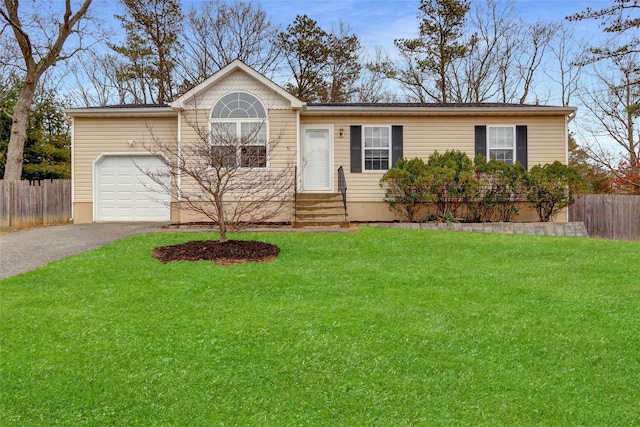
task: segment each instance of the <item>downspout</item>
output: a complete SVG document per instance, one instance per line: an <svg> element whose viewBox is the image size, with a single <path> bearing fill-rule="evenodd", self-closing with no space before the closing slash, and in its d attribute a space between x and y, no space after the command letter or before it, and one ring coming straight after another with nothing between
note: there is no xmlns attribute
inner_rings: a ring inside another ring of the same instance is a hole
<svg viewBox="0 0 640 427"><path fill-rule="evenodd" d="M575 111L564 117L565 119L565 164L569 166L569 151L568 142L569 138L568 131L568 126L571 121L577 116ZM570 206L566 208L565 217L565 222L569 222L570 219L569 210L571 207Z"/></svg>
<svg viewBox="0 0 640 427"><path fill-rule="evenodd" d="M576 112L575 111L564 117L566 118L565 119L565 164L569 165L569 156L568 137L568 126L570 122L574 120L576 116Z"/></svg>
<svg viewBox="0 0 640 427"><path fill-rule="evenodd" d="M74 162L75 156L75 143L74 145L75 135L74 127L75 121L73 115L71 118L71 142L70 140L71 146L71 216L68 220L73 223L74 219L74 211L75 193L74 189L75 185L75 171L74 166L75 160Z"/></svg>
<svg viewBox="0 0 640 427"><path fill-rule="evenodd" d="M181 155L181 134L182 126L181 124L182 120L181 120L183 112L179 110L178 115L178 121L177 144L177 151L178 159L175 160L178 162L176 184L178 188L177 191L177 202L181 202L182 198L181 193L181 170L179 166Z"/></svg>
<svg viewBox="0 0 640 427"><path fill-rule="evenodd" d="M294 168L294 188L293 219L292 226L293 222L297 221L297 194L300 187L300 183L298 179L299 174L299 170L298 166L300 163L301 137L301 118L300 109L296 109L296 165Z"/></svg>

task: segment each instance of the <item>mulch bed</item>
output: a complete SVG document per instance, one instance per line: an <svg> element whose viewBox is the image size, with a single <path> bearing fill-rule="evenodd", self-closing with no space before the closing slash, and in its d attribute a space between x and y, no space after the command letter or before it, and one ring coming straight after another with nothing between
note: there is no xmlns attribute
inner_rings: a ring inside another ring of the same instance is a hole
<svg viewBox="0 0 640 427"><path fill-rule="evenodd" d="M189 261L206 260L214 262L221 265L232 265L247 262L268 262L272 261L276 258L280 251L279 247L265 242L232 240L223 243L209 240L210 241L191 241L181 244L168 246L158 247L153 250L153 257L165 264L174 261L186 260Z"/></svg>

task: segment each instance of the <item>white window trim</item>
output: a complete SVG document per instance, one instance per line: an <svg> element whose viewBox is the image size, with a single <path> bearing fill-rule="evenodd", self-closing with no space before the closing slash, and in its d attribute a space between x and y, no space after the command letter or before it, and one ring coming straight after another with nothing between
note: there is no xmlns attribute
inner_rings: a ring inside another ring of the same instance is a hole
<svg viewBox="0 0 640 427"><path fill-rule="evenodd" d="M246 170L267 170L269 167L269 143L268 145L269 137L268 139L269 131L268 124L262 119L256 120L246 119L222 120L218 120L212 119L210 123L210 129L214 121L218 123L230 123L235 125L236 129L236 135L241 135L241 128L242 124L247 123L254 123L263 124L265 127L265 139L264 144L247 144L250 145L264 145L266 149L266 163L265 167L251 167L247 168L243 167L239 167L239 169ZM236 149L236 157L239 162L241 159L241 151L242 147L238 146ZM214 145L210 139L209 143L211 147ZM212 137L211 130L208 137L210 138Z"/></svg>
<svg viewBox="0 0 640 427"><path fill-rule="evenodd" d="M491 161L490 153L491 149L490 134L490 128L511 128L513 133L513 165L518 161L517 156L517 140L516 125L506 124L492 124L490 125L486 125L486 157L487 161ZM493 148L497 150L502 149L506 149L504 148Z"/></svg>
<svg viewBox="0 0 640 427"><path fill-rule="evenodd" d="M361 125L361 149L362 153L361 155L362 173L381 174L385 173L390 169L370 170L366 170L365 154L365 150L368 150L365 147L365 128L388 128L389 132L389 145L388 149L389 155L388 161L391 168L392 166L392 154L393 140L392 125ZM369 150L378 150L383 148L369 148Z"/></svg>
<svg viewBox="0 0 640 427"><path fill-rule="evenodd" d="M244 91L232 91L224 94L215 101L212 106L209 113L209 131L208 135L209 139L209 145L213 147L212 139L212 129L214 123L235 123L237 135L241 135L241 123L261 123L265 126L266 138L265 142L266 152L266 163L265 167L252 167L246 168L239 166L238 170L267 171L270 169L270 150L269 143L270 139L269 116L269 112L260 98L252 93ZM243 93L254 97L261 105L265 113L266 117L262 118L240 119L233 119L213 118L213 112L217 104L224 98L233 93ZM241 157L241 147L237 147L237 162L240 163Z"/></svg>

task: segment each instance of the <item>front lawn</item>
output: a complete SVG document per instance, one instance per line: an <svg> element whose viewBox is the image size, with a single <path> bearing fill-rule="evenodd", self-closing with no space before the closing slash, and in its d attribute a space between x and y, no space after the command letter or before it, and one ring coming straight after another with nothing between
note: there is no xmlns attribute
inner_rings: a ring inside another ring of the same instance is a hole
<svg viewBox="0 0 640 427"><path fill-rule="evenodd" d="M151 257L152 248L216 235L182 233L135 236L83 254L58 261L32 272L0 281L0 425L237 426L560 425L639 425L640 417L640 243L575 238L362 228L360 234L236 234L232 238L261 240L278 245L282 251L274 263L218 266L206 261L163 264Z"/></svg>

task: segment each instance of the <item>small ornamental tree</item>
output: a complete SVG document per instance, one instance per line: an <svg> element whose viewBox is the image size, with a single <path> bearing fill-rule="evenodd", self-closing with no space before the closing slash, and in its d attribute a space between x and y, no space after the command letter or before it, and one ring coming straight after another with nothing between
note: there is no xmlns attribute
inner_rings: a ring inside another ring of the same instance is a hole
<svg viewBox="0 0 640 427"><path fill-rule="evenodd" d="M195 136L192 140L185 140L177 145L175 140L156 138L151 128L152 140L145 148L161 160L169 174L140 169L177 202L174 207L206 217L217 225L220 243L228 240L227 233L272 220L285 212L291 205L294 188L294 176L293 161L281 153L277 161L272 161L279 144L280 138L269 139L264 121L259 121L243 126L241 135L236 134L236 129L223 122L211 122L211 128L183 118Z"/></svg>
<svg viewBox="0 0 640 427"><path fill-rule="evenodd" d="M383 176L380 181L380 186L385 188L385 192L384 201L388 204L391 211L399 214L403 220L410 222L419 222L423 217L423 207L433 199L429 189L434 179L426 173L426 165L423 160L419 158L415 158L411 160L399 158L395 167L389 169Z"/></svg>
<svg viewBox="0 0 640 427"><path fill-rule="evenodd" d="M534 166L525 176L526 194L527 203L536 210L540 222L549 222L559 211L575 202L575 198L586 188L586 182L575 169L556 161L554 163Z"/></svg>

